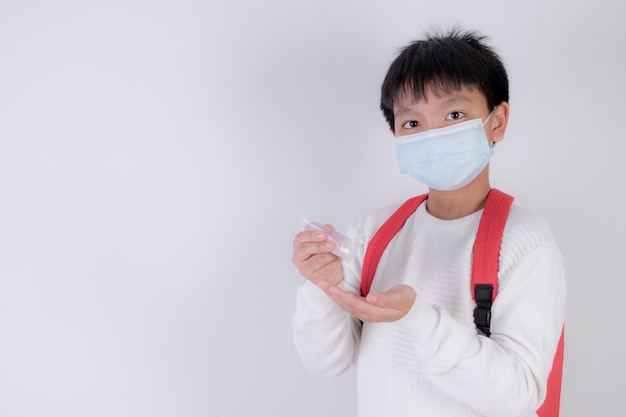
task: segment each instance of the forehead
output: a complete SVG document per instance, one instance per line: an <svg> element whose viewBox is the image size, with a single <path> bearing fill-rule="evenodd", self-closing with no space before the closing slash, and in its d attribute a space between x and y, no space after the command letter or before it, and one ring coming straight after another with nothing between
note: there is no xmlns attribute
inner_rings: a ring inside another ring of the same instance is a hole
<svg viewBox="0 0 626 417"><path fill-rule="evenodd" d="M403 89L399 91L394 100L394 114L404 109L413 108L444 108L462 105L468 107L482 107L487 108L487 103L486 99L480 90L476 88L463 87L452 91L434 90L428 87L424 89L424 95L416 99L411 90Z"/></svg>

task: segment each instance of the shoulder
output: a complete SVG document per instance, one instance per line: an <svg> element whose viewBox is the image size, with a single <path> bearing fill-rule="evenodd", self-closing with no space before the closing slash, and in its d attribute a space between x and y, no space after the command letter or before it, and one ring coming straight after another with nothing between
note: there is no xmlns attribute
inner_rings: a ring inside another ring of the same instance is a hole
<svg viewBox="0 0 626 417"><path fill-rule="evenodd" d="M503 245L505 240L510 240L514 241L521 246L531 248L546 244L556 246L553 234L546 221L541 217L526 209L514 204L511 208L504 230L503 241Z"/></svg>
<svg viewBox="0 0 626 417"><path fill-rule="evenodd" d="M561 263L561 255L552 232L544 219L528 210L513 204L509 214L502 237L500 255L500 268L501 278L507 276L525 262L549 264Z"/></svg>
<svg viewBox="0 0 626 417"><path fill-rule="evenodd" d="M508 218L502 238L499 260L499 294L504 294L508 291L511 296L518 296L522 293L528 293L535 294L535 299L542 299L542 294L550 294L552 304L559 297L565 295L565 274L562 256L552 232L547 223L543 218L526 209L513 205ZM534 291L539 291L538 296ZM517 290L513 292L509 292L513 289Z"/></svg>

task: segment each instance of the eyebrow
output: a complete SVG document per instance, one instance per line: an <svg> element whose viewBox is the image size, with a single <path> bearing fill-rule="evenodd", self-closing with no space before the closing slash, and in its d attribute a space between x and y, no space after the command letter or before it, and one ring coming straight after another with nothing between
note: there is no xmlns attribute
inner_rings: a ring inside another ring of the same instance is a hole
<svg viewBox="0 0 626 417"><path fill-rule="evenodd" d="M471 99L465 96L461 95L453 95L440 103L438 107L447 107L451 105L467 103L471 103L472 101ZM409 107L400 107L394 114L395 118L404 114L413 114L414 110Z"/></svg>
<svg viewBox="0 0 626 417"><path fill-rule="evenodd" d="M452 104L461 103L467 103L472 101L471 99L465 96L461 95L455 95L441 102L442 107L443 106L447 106Z"/></svg>
<svg viewBox="0 0 626 417"><path fill-rule="evenodd" d="M408 113L412 113L414 111L410 108L403 107L403 108L398 109L398 111L394 112L394 116L396 116L396 117L400 115Z"/></svg>

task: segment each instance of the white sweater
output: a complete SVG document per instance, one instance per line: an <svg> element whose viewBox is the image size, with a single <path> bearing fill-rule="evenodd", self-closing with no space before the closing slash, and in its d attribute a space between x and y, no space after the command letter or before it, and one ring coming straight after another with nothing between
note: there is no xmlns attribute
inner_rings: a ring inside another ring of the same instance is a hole
<svg viewBox="0 0 626 417"><path fill-rule="evenodd" d="M295 344L305 366L315 375L334 376L357 363L358 397L358 416L363 417L385 417L534 416L545 395L547 380L564 320L565 282L560 253L546 224L515 205L511 209L502 240L499 268L499 290L492 309L491 338L480 334L473 321L474 304L470 291L472 249L482 210L457 220L442 220L429 215L423 203L388 246L380 261L371 291L384 291L400 283L410 285L418 292L413 307L405 317L393 323L362 323L342 310L320 289L307 281L299 290L293 324ZM393 206L374 212L352 226L347 234L361 233L367 241L398 206ZM345 279L339 286L358 295L365 246L356 259L343 265Z"/></svg>

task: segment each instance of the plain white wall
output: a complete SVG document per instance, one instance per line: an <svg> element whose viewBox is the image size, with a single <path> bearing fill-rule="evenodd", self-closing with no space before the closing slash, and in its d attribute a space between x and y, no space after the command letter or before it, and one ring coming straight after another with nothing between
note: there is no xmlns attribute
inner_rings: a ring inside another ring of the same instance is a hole
<svg viewBox="0 0 626 417"><path fill-rule="evenodd" d="M515 195L518 203L546 217L560 243L568 272L567 345L562 407L564 417L623 415L625 328L623 324L625 211L623 105L625 82L623 14L615 1L573 2L562 0L442 2L352 0L304 2L281 0L227 2L120 0L106 2L1 0L0 5L0 416L39 416L350 416L355 414L355 374L323 381L306 374L293 349L290 324L296 289L302 281L289 259L300 212L345 229L351 221L374 209L424 191L423 187L397 172L391 138L378 107L379 85L397 49L429 27L454 24L486 33L508 67L511 84L511 120L507 138L498 148L492 167L492 184Z"/></svg>

